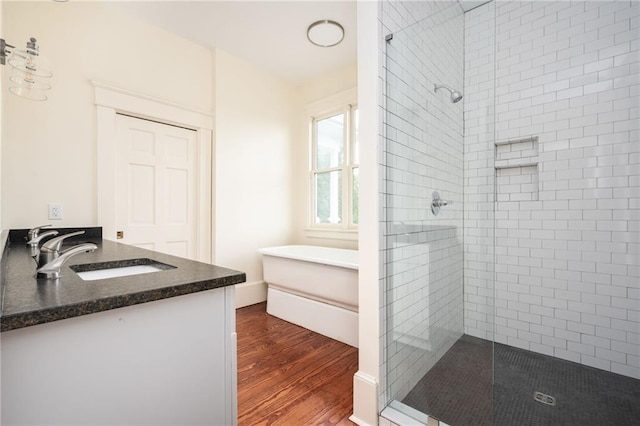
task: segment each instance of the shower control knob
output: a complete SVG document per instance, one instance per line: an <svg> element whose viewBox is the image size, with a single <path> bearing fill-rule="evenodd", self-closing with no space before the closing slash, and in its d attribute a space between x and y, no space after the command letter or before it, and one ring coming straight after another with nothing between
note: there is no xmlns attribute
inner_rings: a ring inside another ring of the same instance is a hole
<svg viewBox="0 0 640 426"><path fill-rule="evenodd" d="M441 199L439 193L435 190L432 195L431 210L433 214L437 216L439 214L440 208L446 206L450 204L450 202L445 200Z"/></svg>

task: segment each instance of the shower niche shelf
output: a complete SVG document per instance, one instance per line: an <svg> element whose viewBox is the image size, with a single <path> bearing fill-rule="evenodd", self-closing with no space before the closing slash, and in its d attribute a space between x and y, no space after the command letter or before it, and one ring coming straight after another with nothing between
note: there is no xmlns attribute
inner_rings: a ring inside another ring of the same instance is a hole
<svg viewBox="0 0 640 426"><path fill-rule="evenodd" d="M528 167L537 166L538 162L538 136L524 138L500 141L495 141L495 168L500 169L520 167Z"/></svg>
<svg viewBox="0 0 640 426"><path fill-rule="evenodd" d="M495 159L497 200L499 201L537 201L539 197L538 158L538 136L507 140L495 142Z"/></svg>

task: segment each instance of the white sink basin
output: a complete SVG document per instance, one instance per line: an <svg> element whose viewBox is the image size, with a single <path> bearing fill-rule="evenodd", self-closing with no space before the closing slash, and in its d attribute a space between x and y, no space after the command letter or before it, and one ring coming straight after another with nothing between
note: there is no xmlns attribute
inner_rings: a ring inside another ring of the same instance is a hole
<svg viewBox="0 0 640 426"><path fill-rule="evenodd" d="M89 281L110 278L137 275L166 270L166 268L161 268L154 265L133 265L135 266L130 266L111 268L80 272L76 272L78 276L84 280Z"/></svg>

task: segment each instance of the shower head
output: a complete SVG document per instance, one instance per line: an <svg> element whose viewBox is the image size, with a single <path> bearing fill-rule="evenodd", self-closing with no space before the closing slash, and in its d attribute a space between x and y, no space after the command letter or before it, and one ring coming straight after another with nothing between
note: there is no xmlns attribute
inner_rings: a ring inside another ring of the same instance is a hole
<svg viewBox="0 0 640 426"><path fill-rule="evenodd" d="M456 103L460 101L463 97L463 95L461 92L457 91L446 85L440 85L434 84L434 92L437 93L438 89L442 88L447 89L450 93L450 99L452 103Z"/></svg>

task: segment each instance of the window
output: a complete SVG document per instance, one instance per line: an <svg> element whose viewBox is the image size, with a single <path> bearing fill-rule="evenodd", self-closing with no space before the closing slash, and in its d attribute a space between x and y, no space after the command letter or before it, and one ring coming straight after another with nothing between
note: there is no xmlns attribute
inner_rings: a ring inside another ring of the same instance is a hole
<svg viewBox="0 0 640 426"><path fill-rule="evenodd" d="M310 173L312 201L310 226L316 228L322 228L348 230L356 230L359 218L358 203L358 191L359 187L358 172L358 111L356 107L348 105L343 108L334 110L328 113L311 118L311 162Z"/></svg>

